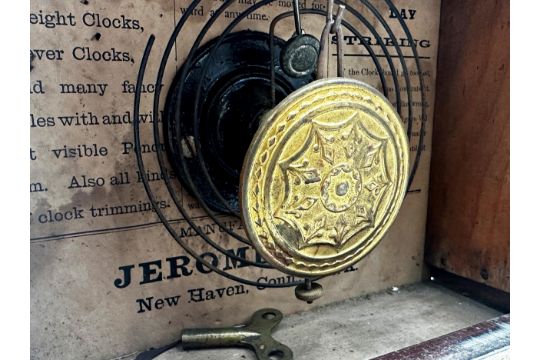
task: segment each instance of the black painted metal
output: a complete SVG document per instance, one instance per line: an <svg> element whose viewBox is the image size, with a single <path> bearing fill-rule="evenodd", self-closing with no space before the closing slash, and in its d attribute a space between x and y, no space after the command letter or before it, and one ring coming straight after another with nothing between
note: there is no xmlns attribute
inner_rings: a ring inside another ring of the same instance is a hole
<svg viewBox="0 0 540 360"><path fill-rule="evenodd" d="M182 184L193 194L193 190L181 163L185 161L187 169L200 193L201 199L213 210L228 214L231 208L233 215L239 215L238 195L242 162L251 140L258 127L261 116L273 107L269 94L273 81L277 89L279 100L312 80L311 76L290 77L281 70L277 61L270 60L283 52L285 42L280 39L274 39L271 53L267 34L253 31L240 31L226 36L220 46L216 48L215 61L208 62L209 51L215 46L215 40L203 45L196 53L181 87L180 80L181 69L175 78L169 91L165 107L164 128L169 159ZM228 206L224 206L214 195L207 178L201 170L199 156L208 171L208 175L219 192L227 202ZM201 153L197 152L195 146L195 126L200 127ZM193 122L193 115L196 100L201 111L199 121ZM202 83L201 96L195 99L195 90L198 83ZM271 67L278 69L275 79L271 80L269 71ZM177 127L184 136L177 138ZM203 77L202 71L208 61L207 70ZM180 109L179 103L185 104Z"/></svg>
<svg viewBox="0 0 540 360"><path fill-rule="evenodd" d="M286 43L286 44L281 54L281 69L288 75L292 77L301 77L312 74L315 71L320 47L319 40L313 36L308 34L303 34L292 38Z"/></svg>

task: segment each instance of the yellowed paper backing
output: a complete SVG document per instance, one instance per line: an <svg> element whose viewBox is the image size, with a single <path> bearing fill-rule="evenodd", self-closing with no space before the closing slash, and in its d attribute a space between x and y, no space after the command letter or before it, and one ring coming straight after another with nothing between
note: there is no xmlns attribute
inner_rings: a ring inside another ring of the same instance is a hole
<svg viewBox="0 0 540 360"><path fill-rule="evenodd" d="M286 314L395 286L416 282L421 278L431 142L431 127L436 71L440 1L394 1L415 39L425 82L427 118L421 119L421 100L413 54L401 25L384 1L372 1L400 43L411 77L413 124L411 159L416 156L421 123L426 123L423 150L416 176L396 221L378 247L362 261L338 275L321 280L326 294L313 305L302 303L294 297L293 288L265 289L243 285L210 272L192 258L175 242L152 210L141 180L144 175L150 179L161 209L179 234L196 250L223 270L255 281L285 283L296 280L277 271L254 268L234 262L203 243L177 210L162 181L152 136L153 121L162 121L162 116L151 111L157 71L167 42L190 2L185 0L141 1L32 1L30 10L31 46L30 56L31 270L31 351L33 359L109 359L175 341L183 327L227 325L244 321L257 309L270 306L278 308ZM164 73L161 109L170 84L203 27L224 2L205 0L196 7L176 41ZM183 204L200 228L226 249L251 260L257 259L254 250L225 235L178 183L178 179L171 178ZM383 90L374 63L359 39L345 29L345 76L364 81ZM146 150L143 155L147 174L138 173L134 148L133 111L135 85L145 46L151 33L156 37L144 78L140 112L141 141ZM241 21L234 31L248 29L267 32L274 15L291 10L289 1L274 1L272 5L259 8L246 20ZM405 86L405 78L388 34L371 10L355 1L349 3L370 22L386 44L397 68L400 88ZM233 3L217 20L203 39L204 43L220 35L228 24L254 1L240 0ZM390 70L383 52L371 31L349 12L344 19L354 25L371 45L386 72ZM302 20L306 32L319 36L324 25L324 18L307 14ZM276 35L286 40L293 34L294 25L290 17L278 25ZM243 232L240 219L221 215L220 220L231 230ZM300 1L303 8L324 9L326 1ZM391 77L387 74L390 101L395 104L395 90Z"/></svg>

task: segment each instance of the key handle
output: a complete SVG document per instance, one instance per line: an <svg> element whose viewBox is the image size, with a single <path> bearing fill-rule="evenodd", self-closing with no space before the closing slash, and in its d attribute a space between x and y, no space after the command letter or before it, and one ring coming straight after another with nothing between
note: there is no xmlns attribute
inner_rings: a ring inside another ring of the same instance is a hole
<svg viewBox="0 0 540 360"><path fill-rule="evenodd" d="M215 328L187 329L183 330L181 337L181 342L184 349L198 349L228 347L245 347L251 349L256 355L258 360L289 360L293 359L293 354L290 348L272 338L272 332L276 326L280 323L283 318L282 314L278 309L266 308L255 312L248 323L226 328Z"/></svg>

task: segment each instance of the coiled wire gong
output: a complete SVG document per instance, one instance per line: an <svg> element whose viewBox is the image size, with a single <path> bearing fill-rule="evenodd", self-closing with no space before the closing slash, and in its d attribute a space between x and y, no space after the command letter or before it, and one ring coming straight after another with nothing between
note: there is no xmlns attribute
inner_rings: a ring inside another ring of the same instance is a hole
<svg viewBox="0 0 540 360"><path fill-rule="evenodd" d="M384 0L385 8L383 12L390 11L395 14L411 48L414 65L414 69L408 69L405 58L394 33L384 18L381 11L368 0L359 0L368 13L364 14L342 1L336 0L335 4L346 6L346 15L341 25L358 38L374 64L379 76L383 94L389 98L389 83L394 91L391 100L395 102L397 112L406 122L407 136L410 144L413 127L412 95L410 74L418 75L419 91L421 98L421 122L418 139L415 147L417 152L411 157L413 163L408 183L408 191L416 174L423 148L426 118L425 90L420 61L413 37L395 5L389 0ZM178 164L184 182L200 205L220 230L241 243L251 246L249 239L225 226L219 215L200 192L186 162L186 151L201 155L201 137L199 120L201 112L199 99L205 96L201 82L195 86L192 116L194 135L189 150L179 145ZM217 267L198 253L176 229L157 204L157 198L147 178L143 176L142 181L145 189L159 219L178 244L190 255L209 269L224 277L246 285L270 288L288 287L302 285L304 281L281 283L263 282L229 273ZM227 251L197 226L182 203L180 195L174 188L173 180L166 176L164 182L168 193L180 215L206 244L230 259L243 264L261 268L273 268L265 261L252 261ZM200 0L194 0L184 12L171 35L163 52L155 81L156 87L153 100L153 113L158 114L165 68L177 40L181 43L181 33ZM140 173L145 174L145 165L142 157L139 120L141 91L147 64L155 38L152 34L148 40L140 65L137 80L134 104L134 139L137 162ZM179 90L182 93L190 65L194 63L199 48L203 39L215 23L236 0L229 0L224 2L203 27L193 43L183 66L177 75ZM222 43L240 22L256 11L271 4L275 0L262 0L244 10L226 27L221 36L213 41L207 55L207 60L200 70L203 79L210 63L216 60L216 53ZM219 207L231 214L237 213L216 186L208 173L204 157L196 156L196 163ZM166 173L170 173L170 166L160 138L160 122L153 123L153 138L159 167ZM303 9L299 11L304 15L325 17L327 12L316 9ZM375 28L379 22L392 42L393 46L386 46L380 34ZM348 21L347 17L356 19L369 31L364 35ZM275 28L277 22L294 14L291 10L275 17L269 28ZM370 43L365 40L366 35L375 39L383 54L377 54ZM178 140L183 138L182 127L175 127L175 135ZM387 64L390 71L389 79L386 78L382 64ZM375 18L377 23L370 23L364 15ZM182 104L181 99L174 105L180 108L187 105ZM401 69L399 76L396 67Z"/></svg>

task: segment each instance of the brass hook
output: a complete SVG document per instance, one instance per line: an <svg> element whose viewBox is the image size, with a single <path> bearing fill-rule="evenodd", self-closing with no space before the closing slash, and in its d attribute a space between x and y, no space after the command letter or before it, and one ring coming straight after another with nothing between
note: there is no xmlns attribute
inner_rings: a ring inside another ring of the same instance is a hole
<svg viewBox="0 0 540 360"><path fill-rule="evenodd" d="M341 25L345 9L345 5L340 5L335 19L333 19L333 0L328 0L327 9L327 21L322 33L320 43L320 48L317 71L317 79L326 78L328 77L328 56L327 56L329 37L331 34L335 34L337 38L337 77L343 77L343 33Z"/></svg>

